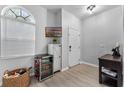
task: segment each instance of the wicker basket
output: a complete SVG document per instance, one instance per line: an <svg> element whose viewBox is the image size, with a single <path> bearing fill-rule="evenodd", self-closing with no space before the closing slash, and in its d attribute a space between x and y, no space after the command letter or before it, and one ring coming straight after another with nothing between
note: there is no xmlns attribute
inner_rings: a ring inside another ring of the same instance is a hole
<svg viewBox="0 0 124 93"><path fill-rule="evenodd" d="M30 82L29 69L24 68L20 68L23 69L25 69L27 71L21 75L17 77L9 78L4 78L3 76L3 82L2 86L5 87L25 87L29 86ZM7 72L9 73L7 74L11 74L16 72L20 70L20 69L16 69L12 71Z"/></svg>

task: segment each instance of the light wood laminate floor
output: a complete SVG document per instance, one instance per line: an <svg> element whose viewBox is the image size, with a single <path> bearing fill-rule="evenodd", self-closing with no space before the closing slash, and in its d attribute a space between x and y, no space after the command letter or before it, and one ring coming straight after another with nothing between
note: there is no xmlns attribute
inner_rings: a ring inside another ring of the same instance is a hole
<svg viewBox="0 0 124 93"><path fill-rule="evenodd" d="M94 67L84 64L80 64L80 65L75 66L65 71L56 73L55 75L54 73L54 76L42 82L38 82L35 78L32 78L30 87L102 87L104 86L105 88L105 85L99 84L98 79L98 68Z"/></svg>

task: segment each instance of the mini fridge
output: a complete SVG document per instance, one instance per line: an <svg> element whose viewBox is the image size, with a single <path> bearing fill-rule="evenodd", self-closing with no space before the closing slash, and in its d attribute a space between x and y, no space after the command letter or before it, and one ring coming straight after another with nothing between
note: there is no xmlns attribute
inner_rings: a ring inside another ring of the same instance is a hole
<svg viewBox="0 0 124 93"><path fill-rule="evenodd" d="M53 56L53 72L56 72L61 70L62 58L62 49L61 44L48 44L48 54L54 55Z"/></svg>

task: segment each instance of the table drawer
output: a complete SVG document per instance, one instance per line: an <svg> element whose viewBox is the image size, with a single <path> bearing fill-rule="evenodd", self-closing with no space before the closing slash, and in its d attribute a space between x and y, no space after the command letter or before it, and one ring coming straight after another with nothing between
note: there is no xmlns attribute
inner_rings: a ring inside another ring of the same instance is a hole
<svg viewBox="0 0 124 93"><path fill-rule="evenodd" d="M105 61L103 60L98 60L101 62L99 64L104 67L109 68L116 69L114 70L119 69L121 68L121 64L118 62L106 60Z"/></svg>

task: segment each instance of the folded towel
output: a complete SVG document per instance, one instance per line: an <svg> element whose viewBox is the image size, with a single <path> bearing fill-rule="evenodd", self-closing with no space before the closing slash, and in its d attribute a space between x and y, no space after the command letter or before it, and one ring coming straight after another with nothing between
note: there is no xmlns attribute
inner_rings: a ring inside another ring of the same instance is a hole
<svg viewBox="0 0 124 93"><path fill-rule="evenodd" d="M114 77L118 76L117 75L117 73L113 71L107 69L103 67L102 68L102 72L104 72L104 73Z"/></svg>

